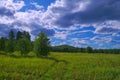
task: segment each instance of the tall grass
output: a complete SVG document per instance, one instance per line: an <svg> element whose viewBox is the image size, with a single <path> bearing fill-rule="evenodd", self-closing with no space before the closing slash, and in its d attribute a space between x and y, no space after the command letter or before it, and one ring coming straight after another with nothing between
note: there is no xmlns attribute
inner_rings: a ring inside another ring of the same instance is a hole
<svg viewBox="0 0 120 80"><path fill-rule="evenodd" d="M0 80L37 80L120 80L120 55L110 54L94 54L74 53L76 54L68 53L51 53L49 57L55 58L59 61L57 63L55 60L44 58L31 57L10 57L8 56L0 55ZM34 54L30 53L29 56Z"/></svg>

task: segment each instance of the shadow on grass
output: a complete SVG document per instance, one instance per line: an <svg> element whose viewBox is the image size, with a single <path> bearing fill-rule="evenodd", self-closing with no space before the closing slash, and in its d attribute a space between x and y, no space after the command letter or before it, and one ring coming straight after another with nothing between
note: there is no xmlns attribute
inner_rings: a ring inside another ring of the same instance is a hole
<svg viewBox="0 0 120 80"><path fill-rule="evenodd" d="M17 58L35 58L35 56L23 55L19 56L13 55L9 55L10 57Z"/></svg>
<svg viewBox="0 0 120 80"><path fill-rule="evenodd" d="M0 55L4 55L7 56L8 54L6 52L2 51L0 51Z"/></svg>
<svg viewBox="0 0 120 80"><path fill-rule="evenodd" d="M58 63L58 62L62 62L66 64L67 64L69 63L65 60L60 60L53 57L43 56L38 57L44 59L52 60Z"/></svg>
<svg viewBox="0 0 120 80"><path fill-rule="evenodd" d="M66 64L68 64L68 62L64 60L60 60L56 58L47 56L40 56L38 57L31 52L31 53L24 55L19 54L21 53L16 52L12 53L8 53L0 51L0 55L3 55L8 56L14 58L39 58L43 59L52 60L58 63L58 62L62 62Z"/></svg>
<svg viewBox="0 0 120 80"><path fill-rule="evenodd" d="M11 57L16 58L35 58L37 56L32 52L30 52L26 54L21 54L20 52L16 51L12 53L7 54Z"/></svg>

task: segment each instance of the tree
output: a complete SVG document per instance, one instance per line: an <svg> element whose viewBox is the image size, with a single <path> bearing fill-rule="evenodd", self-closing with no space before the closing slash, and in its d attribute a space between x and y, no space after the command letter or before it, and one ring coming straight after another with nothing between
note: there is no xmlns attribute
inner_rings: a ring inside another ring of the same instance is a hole
<svg viewBox="0 0 120 80"><path fill-rule="evenodd" d="M30 52L31 51L32 45L30 41L26 38L22 38L18 40L17 39L16 50L21 52L21 55L24 55Z"/></svg>
<svg viewBox="0 0 120 80"><path fill-rule="evenodd" d="M21 32L22 31L18 31L16 36L16 40L18 40L22 38L27 38L29 41L31 37L29 33L30 32L25 31Z"/></svg>
<svg viewBox="0 0 120 80"><path fill-rule="evenodd" d="M23 32L23 37L28 38L26 39L30 40L30 36L31 37L29 33L30 32L24 31Z"/></svg>
<svg viewBox="0 0 120 80"><path fill-rule="evenodd" d="M35 39L34 44L34 51L37 55L38 56L47 56L49 54L50 44L49 38L47 36L44 32L41 32L37 38Z"/></svg>
<svg viewBox="0 0 120 80"><path fill-rule="evenodd" d="M0 51L4 51L5 49L5 44L6 38L2 37L0 39Z"/></svg>
<svg viewBox="0 0 120 80"><path fill-rule="evenodd" d="M92 47L88 46L86 49L87 54L88 53L92 53L93 50Z"/></svg>
<svg viewBox="0 0 120 80"><path fill-rule="evenodd" d="M14 41L15 37L14 32L13 30L10 30L9 35L9 39L6 43L6 51L9 52L13 52L14 50Z"/></svg>
<svg viewBox="0 0 120 80"><path fill-rule="evenodd" d="M18 31L16 35L16 40L18 40L22 38L22 32L20 31Z"/></svg>
<svg viewBox="0 0 120 80"><path fill-rule="evenodd" d="M14 32L13 30L10 30L9 35L9 40L14 40L15 37Z"/></svg>

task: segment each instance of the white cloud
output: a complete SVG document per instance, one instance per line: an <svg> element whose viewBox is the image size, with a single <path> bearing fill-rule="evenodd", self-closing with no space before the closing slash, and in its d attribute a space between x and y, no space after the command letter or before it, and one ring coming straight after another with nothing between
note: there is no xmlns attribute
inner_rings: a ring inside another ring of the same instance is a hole
<svg viewBox="0 0 120 80"><path fill-rule="evenodd" d="M54 36L56 38L65 40L69 34L68 32L56 32Z"/></svg>
<svg viewBox="0 0 120 80"><path fill-rule="evenodd" d="M20 10L24 5L25 7L25 5L24 1L18 1L14 2L13 0L1 0L0 3L0 7L4 7L13 11L17 11Z"/></svg>
<svg viewBox="0 0 120 80"><path fill-rule="evenodd" d="M15 3L13 0L2 0L0 1L0 7L2 9L2 11L3 12L2 15L0 14L0 24L7 24L7 25L11 25L13 23L15 18L14 18L14 15L17 11L20 10L23 6L25 6L24 1L16 1ZM1 13L1 12L0 13Z"/></svg>
<svg viewBox="0 0 120 80"><path fill-rule="evenodd" d="M88 42L86 40L82 40L77 38L73 38L72 41L78 44L86 45Z"/></svg>
<svg viewBox="0 0 120 80"><path fill-rule="evenodd" d="M5 15L0 16L0 24L4 24L7 25L7 29L8 27L12 27L16 29L29 31L31 34L33 38L34 38L36 34L33 34L33 32L40 33L38 32L42 29L52 29L57 31L53 37L59 39L66 40L68 36L80 33L89 32L93 32L92 30L75 31L75 30L78 30L78 25L79 27L79 29L84 27L93 26L97 29L95 31L94 33L96 34L112 34L112 36L118 36L117 32L114 31L117 31L119 28L120 30L120 23L118 19L117 18L113 20L103 20L103 22L99 21L99 19L106 17L104 16L100 17L94 13L94 6L96 6L97 5L92 5L93 14L97 16L91 16L91 13L90 15L89 11L92 12L89 6L92 3L96 3L95 0L57 0L49 6L48 7L46 11L45 11L43 6L39 5L37 4L39 3L30 3L30 5L32 5L37 9L31 10L33 9L29 9L23 12L24 11L20 11L23 7L27 5L28 4L25 4L24 0L15 0L17 1L9 0L0 0L0 8L2 11L3 7L7 10L6 11L2 13L5 13ZM96 41L94 42L99 42L101 43L105 41L107 43L111 41L112 41L112 37L106 37L108 38L103 37L99 38L101 37L94 37L90 40ZM80 46L89 44L90 43L86 41L88 40L71 39L73 40L71 42L73 41L73 45ZM110 29L109 33L106 30L105 32L105 27L107 30ZM105 0L108 2L111 0ZM82 17L81 17L81 13L83 13L85 14L82 14ZM60 30L65 30L63 31L58 31ZM10 13L10 16L7 15ZM104 28L104 30L100 30ZM88 12L86 13L84 12ZM80 18L84 18L82 19ZM98 23L97 21L98 19ZM87 37L89 37L88 35ZM2 32L1 33L2 35Z"/></svg>
<svg viewBox="0 0 120 80"><path fill-rule="evenodd" d="M6 16L2 16L2 18L0 15L0 24L7 24L8 25L14 22L14 19L10 17Z"/></svg>
<svg viewBox="0 0 120 80"><path fill-rule="evenodd" d="M72 42L71 44L76 47L85 47L90 43L86 40L77 38L74 38L69 41Z"/></svg>
<svg viewBox="0 0 120 80"><path fill-rule="evenodd" d="M32 3L32 5L33 5L38 9L40 10L35 10L29 9L23 12L24 11L20 11L25 5L26 7L26 5L23 0L18 1L8 0L1 0L0 3L0 10L5 10L3 9L7 10L3 12L5 13L1 13L0 11L0 24L4 24L9 26L6 27L11 27L10 29L12 28L20 30L25 30L31 33L34 32L35 31L39 31L36 33L40 33L38 32L42 29L46 30L44 29L51 29L49 25L48 26L46 22L45 24L46 20L45 22L42 17L43 17L43 13L45 15L43 8L43 6L39 5L36 3ZM33 36L31 37L37 36L32 34L31 35ZM5 33L3 29L2 33ZM4 15L4 16L1 15L5 14ZM10 16L7 15L11 14L10 15Z"/></svg>
<svg viewBox="0 0 120 80"><path fill-rule="evenodd" d="M102 36L96 36L92 38L91 37L91 41L93 41L98 44L101 43L109 43L113 41L112 37L110 36L100 37Z"/></svg>
<svg viewBox="0 0 120 80"><path fill-rule="evenodd" d="M41 21L40 17L42 16L42 11L29 10L25 12L17 12L14 14L15 20L16 21L21 21L21 22L29 24L33 22L36 23L41 24L41 22L39 21Z"/></svg>
<svg viewBox="0 0 120 80"><path fill-rule="evenodd" d="M40 10L44 9L44 7L40 5L37 4L39 3L34 2L30 3L34 6L36 7L34 8L38 8L36 9Z"/></svg>
<svg viewBox="0 0 120 80"><path fill-rule="evenodd" d="M94 33L99 34L114 34L120 32L120 22L116 20L109 20L111 21L106 21L102 23L100 23L94 24L94 26L96 29Z"/></svg>

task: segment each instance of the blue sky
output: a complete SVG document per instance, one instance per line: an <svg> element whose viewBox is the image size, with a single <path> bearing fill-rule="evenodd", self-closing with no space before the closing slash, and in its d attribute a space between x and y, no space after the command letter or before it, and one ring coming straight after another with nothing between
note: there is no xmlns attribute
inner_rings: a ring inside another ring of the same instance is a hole
<svg viewBox="0 0 120 80"><path fill-rule="evenodd" d="M42 31L45 31L48 35L49 36L51 41L51 45L57 45L66 44L71 45L77 47L85 47L90 46L94 48L116 48L120 49L120 1L118 0L0 0L0 37L4 36L8 36L7 35L10 29L14 29L16 31L21 30L21 31L25 30L29 32L31 35L32 40L34 40L37 35Z"/></svg>

